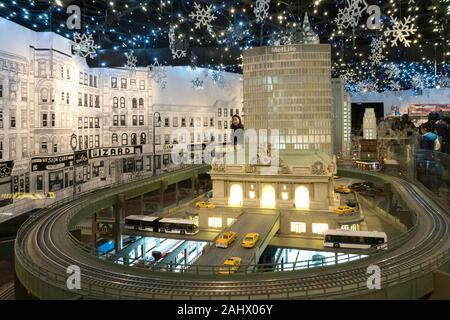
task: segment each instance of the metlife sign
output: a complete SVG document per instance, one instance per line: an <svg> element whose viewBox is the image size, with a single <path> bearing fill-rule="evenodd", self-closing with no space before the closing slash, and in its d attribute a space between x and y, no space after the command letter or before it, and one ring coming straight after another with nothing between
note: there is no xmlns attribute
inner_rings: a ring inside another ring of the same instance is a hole
<svg viewBox="0 0 450 320"><path fill-rule="evenodd" d="M92 159L106 157L122 156L131 155L142 154L142 146L131 146L127 147L119 147L103 148L93 149L89 150L89 159Z"/></svg>

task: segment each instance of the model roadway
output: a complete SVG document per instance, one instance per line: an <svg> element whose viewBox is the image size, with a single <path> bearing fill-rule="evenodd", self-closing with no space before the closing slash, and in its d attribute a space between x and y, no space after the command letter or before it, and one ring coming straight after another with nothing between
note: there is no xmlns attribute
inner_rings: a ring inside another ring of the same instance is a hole
<svg viewBox="0 0 450 320"><path fill-rule="evenodd" d="M382 270L382 285L388 287L410 278L414 274L420 275L422 268L421 263L449 251L449 221L448 212L416 186L400 179L377 174L377 177L391 183L405 202L416 209L417 224L399 246L393 246L388 250L378 252L365 259L328 267L297 271L242 274L230 276L184 274L145 270L113 264L82 251L70 237L68 227L70 220L80 208L87 205L93 199L118 191L113 188L100 190L81 196L74 201L63 204L30 220L20 229L16 241L16 270L19 265L23 272L19 272L18 276L30 284L30 278L34 277L45 284L75 298L90 299L260 299L339 298L357 296L369 293L366 285L368 276L367 267L371 264L377 264ZM81 268L81 290L69 291L66 286L67 266L76 265ZM48 291L39 290L39 284L28 289L39 299L57 298Z"/></svg>

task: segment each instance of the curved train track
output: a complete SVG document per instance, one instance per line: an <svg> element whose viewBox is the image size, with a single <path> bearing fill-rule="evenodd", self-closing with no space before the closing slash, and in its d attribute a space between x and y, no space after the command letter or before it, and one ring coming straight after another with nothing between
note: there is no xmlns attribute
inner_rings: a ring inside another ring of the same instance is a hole
<svg viewBox="0 0 450 320"><path fill-rule="evenodd" d="M238 275L226 280L203 276L196 279L182 278L171 273L153 272L132 268L124 269L83 253L69 238L67 227L74 210L92 199L113 190L102 190L81 197L73 202L62 205L26 224L19 232L16 244L16 256L19 262L29 272L42 279L46 274L48 283L66 290L64 279L67 267L74 264L81 268L82 280L82 289L76 292L80 297L91 299L121 299L125 298L152 299L170 298L201 299L220 298L224 299L243 298L331 298L347 297L367 293L366 283L368 265L375 264L381 268L383 286L392 285L391 276L402 282L403 277L411 277L412 271L417 266L417 276L422 272L421 263L448 251L449 243L449 220L447 212L423 193L419 188L403 180L385 176L384 178L396 184L397 190L412 206L416 206L418 227L405 244L393 250L388 250L358 261L333 267L317 268L310 270L244 275ZM47 274L60 274L60 278L51 279Z"/></svg>

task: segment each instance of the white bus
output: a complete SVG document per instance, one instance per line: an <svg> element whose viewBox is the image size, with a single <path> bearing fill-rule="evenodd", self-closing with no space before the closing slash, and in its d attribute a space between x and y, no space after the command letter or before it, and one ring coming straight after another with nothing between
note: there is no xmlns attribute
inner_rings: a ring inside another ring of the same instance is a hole
<svg viewBox="0 0 450 320"><path fill-rule="evenodd" d="M185 235L183 234L190 235L196 235L199 231L197 224L193 221L188 219L176 218L165 218L158 221L159 232L166 233L175 233Z"/></svg>
<svg viewBox="0 0 450 320"><path fill-rule="evenodd" d="M381 249L387 249L387 237L386 233L382 232L372 231L362 231L340 230L326 230L324 233L324 247L341 248L364 249L368 249L372 247L377 247Z"/></svg>
<svg viewBox="0 0 450 320"><path fill-rule="evenodd" d="M157 232L157 223L158 217L153 217L142 215L132 215L125 217L125 223L124 225L126 229L131 229L137 231L141 230L153 232Z"/></svg>

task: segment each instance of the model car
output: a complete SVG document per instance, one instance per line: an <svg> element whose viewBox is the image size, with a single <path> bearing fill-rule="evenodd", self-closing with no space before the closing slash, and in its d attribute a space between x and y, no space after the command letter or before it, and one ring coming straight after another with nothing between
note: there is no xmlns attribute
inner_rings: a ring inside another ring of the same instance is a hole
<svg viewBox="0 0 450 320"><path fill-rule="evenodd" d="M347 205L342 205L335 209L335 213L336 213L340 215L345 214L349 214L354 212L354 209L350 207Z"/></svg>
<svg viewBox="0 0 450 320"><path fill-rule="evenodd" d="M224 248L228 248L234 241L237 237L237 233L232 231L228 231L226 232L225 232L217 239L215 243L216 247Z"/></svg>
<svg viewBox="0 0 450 320"><path fill-rule="evenodd" d="M197 208L215 208L215 205L212 203L208 201L199 201L201 202L197 202L196 205Z"/></svg>
<svg viewBox="0 0 450 320"><path fill-rule="evenodd" d="M353 191L352 190L348 188L348 187L344 185L341 185L335 188L335 192L345 194L349 194Z"/></svg>
<svg viewBox="0 0 450 320"><path fill-rule="evenodd" d="M253 248L256 244L259 239L260 235L257 233L248 233L244 238L241 244L242 247L245 248Z"/></svg>
<svg viewBox="0 0 450 320"><path fill-rule="evenodd" d="M222 275L229 275L237 272L240 266L241 262L241 258L239 257L230 257L225 260L223 264L220 268L218 273Z"/></svg>
<svg viewBox="0 0 450 320"><path fill-rule="evenodd" d="M347 200L346 201L346 205L353 208L357 206L357 201L354 199L349 199Z"/></svg>

